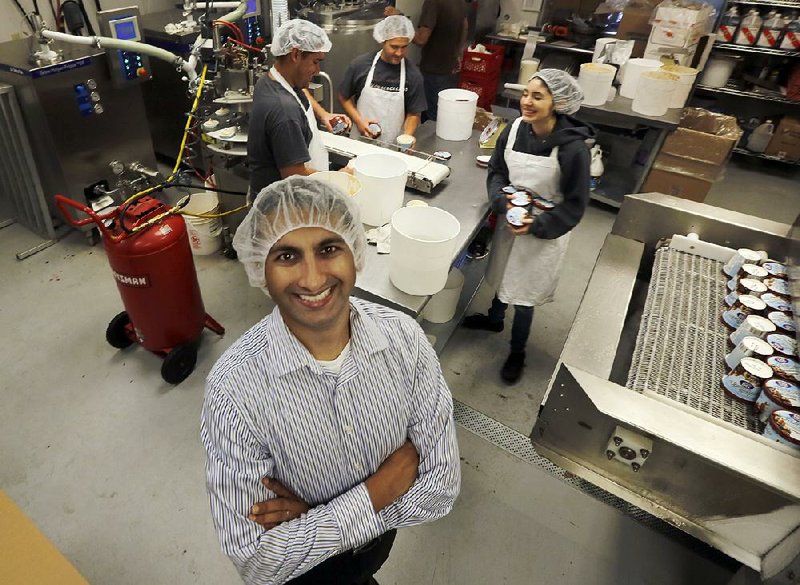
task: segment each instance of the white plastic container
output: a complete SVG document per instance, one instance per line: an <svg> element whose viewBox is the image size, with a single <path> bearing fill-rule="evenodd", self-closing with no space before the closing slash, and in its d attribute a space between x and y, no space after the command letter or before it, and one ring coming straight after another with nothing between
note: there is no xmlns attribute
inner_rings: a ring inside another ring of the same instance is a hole
<svg viewBox="0 0 800 585"><path fill-rule="evenodd" d="M745 248L739 248L734 254L726 263L723 267L723 272L728 276L732 278L736 277L744 264L748 263L752 264L758 262L759 256L755 251Z"/></svg>
<svg viewBox="0 0 800 585"><path fill-rule="evenodd" d="M408 168L406 162L398 156L388 153L373 153L355 157L354 166L355 176L361 184L361 191L354 197L360 209L362 222L370 226L380 226L386 224L391 218L393 213L402 207L404 197Z"/></svg>
<svg viewBox="0 0 800 585"><path fill-rule="evenodd" d="M772 413L778 410L789 410L795 412L800 412L800 388L794 383L779 379L773 378L765 383L761 394L756 403L756 408L759 418L762 422L766 422Z"/></svg>
<svg viewBox="0 0 800 585"><path fill-rule="evenodd" d="M631 106L632 110L643 115L657 117L665 115L667 111L674 92L678 84L679 77L666 71L648 71L641 74L639 83L637 85L636 93Z"/></svg>
<svg viewBox="0 0 800 585"><path fill-rule="evenodd" d="M210 192L198 192L188 197L188 204L181 209L185 220L192 253L199 256L209 255L218 251L221 247L222 222L219 217L210 218L187 215L187 213L196 214L218 214L220 210L219 205L219 199L216 193ZM185 197L179 204L187 200Z"/></svg>
<svg viewBox="0 0 800 585"><path fill-rule="evenodd" d="M430 207L405 207L396 211L391 218L390 280L400 291L413 295L432 295L442 290L446 283L455 252L455 241L461 229L460 224L454 216L444 210Z"/></svg>
<svg viewBox="0 0 800 585"><path fill-rule="evenodd" d="M768 419L763 433L764 437L782 444L796 449L800 449L800 414L786 410L779 410L772 413Z"/></svg>
<svg viewBox="0 0 800 585"><path fill-rule="evenodd" d="M660 69L662 64L659 60L638 58L634 58L627 61L624 67L624 74L622 84L620 88L620 96L632 99L636 97L636 89L639 83L640 77L643 73Z"/></svg>
<svg viewBox="0 0 800 585"><path fill-rule="evenodd" d="M436 125L436 136L444 140L457 141L465 141L471 137L477 107L478 93L462 89L446 89L438 93L438 109Z"/></svg>
<svg viewBox="0 0 800 585"><path fill-rule="evenodd" d="M683 108L687 100L698 73L698 69L677 65L670 65L662 67L662 69L678 76L678 82L671 99L669 103L669 108Z"/></svg>
<svg viewBox="0 0 800 585"><path fill-rule="evenodd" d="M795 12L792 17L788 17L784 20L785 24L783 40L781 42L780 48L784 49L797 51L800 50L800 20Z"/></svg>
<svg viewBox="0 0 800 585"><path fill-rule="evenodd" d="M758 337L752 336L747 336L728 354L725 357L725 361L729 369L733 369L737 367L744 357L767 358L771 356L774 351L771 345L766 341Z"/></svg>
<svg viewBox="0 0 800 585"><path fill-rule="evenodd" d="M538 70L540 60L535 58L529 59L522 59L520 65L520 69L518 77L518 84L526 86L530 79Z"/></svg>
<svg viewBox="0 0 800 585"><path fill-rule="evenodd" d="M753 8L748 13L742 20L739 30L736 36L735 43L741 45L751 46L755 45L762 25L763 21L757 9Z"/></svg>
<svg viewBox="0 0 800 585"><path fill-rule="evenodd" d="M775 324L765 317L758 315L748 315L744 321L729 337L732 344L738 345L744 337L751 336L755 336L764 339L770 334L775 332L777 328Z"/></svg>
<svg viewBox="0 0 800 585"><path fill-rule="evenodd" d="M741 20L736 6L732 6L723 17L718 31L719 41L727 43L734 43L735 35Z"/></svg>
<svg viewBox="0 0 800 585"><path fill-rule="evenodd" d="M349 196L356 197L361 190L361 184L357 177L350 174L339 171L321 171L308 176L310 178L324 182L337 188Z"/></svg>
<svg viewBox="0 0 800 585"><path fill-rule="evenodd" d="M759 125L750 135L746 144L746 148L752 152L763 153L766 149L774 133L774 125L771 120L767 120L766 122Z"/></svg>
<svg viewBox="0 0 800 585"><path fill-rule="evenodd" d="M718 56L710 57L704 69L700 82L703 85L717 88L724 87L727 83L733 72L737 64L738 60L732 57Z"/></svg>
<svg viewBox="0 0 800 585"><path fill-rule="evenodd" d="M585 63L580 66L580 72L578 78L578 82L582 89L584 94L584 105L597 106L605 104L608 99L613 80L616 73L616 68L612 65L597 63Z"/></svg>
<svg viewBox="0 0 800 585"><path fill-rule="evenodd" d="M785 24L782 15L775 10L771 10L766 17L760 34L756 43L758 46L770 48L778 48Z"/></svg>
<svg viewBox="0 0 800 585"><path fill-rule="evenodd" d="M425 320L434 323L444 323L448 322L454 318L463 287L464 281L464 274L459 270L453 267L448 276L444 288L436 294L434 294L423 310L423 316Z"/></svg>

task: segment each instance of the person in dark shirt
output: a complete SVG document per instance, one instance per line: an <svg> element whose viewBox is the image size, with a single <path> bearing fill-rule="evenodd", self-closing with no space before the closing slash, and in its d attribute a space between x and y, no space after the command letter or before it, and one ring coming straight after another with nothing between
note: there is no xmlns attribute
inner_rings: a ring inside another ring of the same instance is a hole
<svg viewBox="0 0 800 585"><path fill-rule="evenodd" d="M415 35L413 24L406 16L395 15L386 18L374 27L373 36L383 46L378 53L369 52L355 59L347 69L340 85L338 98L345 112L349 115L358 131L363 136L380 139L385 142L393 143L399 134L414 136L426 104L423 79L419 69L405 59L407 49ZM380 132L375 128L374 123L380 127Z"/></svg>
<svg viewBox="0 0 800 585"><path fill-rule="evenodd" d="M466 41L468 26L466 4L464 0L424 0L413 43L422 48L419 68L423 75L426 99L428 108L423 117L423 122L427 119L436 120L438 107L438 93L444 89L455 87L457 83L456 70L462 48ZM400 14L395 7L386 7L385 14Z"/></svg>
<svg viewBox="0 0 800 585"><path fill-rule="evenodd" d="M571 231L582 218L589 201L590 155L586 140L595 137L594 129L570 116L579 109L583 99L582 90L574 78L560 69L544 69L535 74L528 83L520 102L522 115L507 126L499 138L489 164L487 191L492 209L499 219L493 242L486 279L498 291L487 314L471 315L464 320L464 327L499 332L503 330L505 313L509 303L514 305L510 353L501 370L503 380L512 384L520 378L525 360L525 351L535 307L552 301ZM524 219L522 225L515 227L506 221L506 212L512 208L512 195L502 190L510 184L546 200L541 206L551 208L538 215Z"/></svg>
<svg viewBox="0 0 800 585"><path fill-rule="evenodd" d="M307 90L312 77L320 72L320 64L331 47L331 43L324 31L310 22L298 19L285 22L275 33L271 51L276 58L275 66L256 83L248 131L247 153L251 171L249 197L253 198L267 185L292 175L308 175L318 171L328 170L328 154L320 139L317 118L330 130L339 117L349 126L351 122L347 116L331 114L318 104Z"/></svg>

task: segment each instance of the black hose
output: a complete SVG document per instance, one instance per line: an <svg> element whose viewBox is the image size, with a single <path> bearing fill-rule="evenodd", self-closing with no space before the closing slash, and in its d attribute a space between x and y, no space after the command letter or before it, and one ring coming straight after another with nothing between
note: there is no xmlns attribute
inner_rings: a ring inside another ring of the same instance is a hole
<svg viewBox="0 0 800 585"><path fill-rule="evenodd" d="M38 5L38 0L31 0L33 1L34 13L35 14L41 17Z"/></svg>
<svg viewBox="0 0 800 585"><path fill-rule="evenodd" d="M29 17L28 13L26 13L24 9L20 4L19 0L12 0L17 7L19 11L23 16L25 20L28 24L34 34L38 34L36 28Z"/></svg>
<svg viewBox="0 0 800 585"><path fill-rule="evenodd" d="M180 183L173 183L165 186L170 186L188 188L208 191L218 193L236 195L242 196L246 196L248 192L242 192L226 190L216 188L206 187L201 185L197 185Z"/></svg>
<svg viewBox="0 0 800 585"><path fill-rule="evenodd" d="M97 12L101 12L102 10L100 3L100 0L95 0L95 3Z"/></svg>

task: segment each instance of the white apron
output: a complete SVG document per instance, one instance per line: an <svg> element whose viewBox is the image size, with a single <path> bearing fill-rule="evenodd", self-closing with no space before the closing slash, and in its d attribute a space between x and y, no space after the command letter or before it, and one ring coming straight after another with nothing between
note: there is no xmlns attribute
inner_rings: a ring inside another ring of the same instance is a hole
<svg viewBox="0 0 800 585"><path fill-rule="evenodd" d="M552 301L558 283L560 270L568 245L569 233L553 240L541 239L530 235L516 236L511 233L504 215L498 219L486 276L487 281L497 292L498 298L504 303L527 306L538 306ZM512 185L529 189L558 205L563 201L563 195L560 191L561 170L558 161L558 147L553 148L550 156L538 156L512 150L523 119L517 118L512 124L504 154L506 164L509 170L509 179Z"/></svg>
<svg viewBox="0 0 800 585"><path fill-rule="evenodd" d="M356 105L358 111L364 119L377 119L381 128L381 134L379 138L382 142L393 143L402 132L405 118L405 108L404 97L406 77L405 66L405 58L400 62L400 71L399 92L394 92L372 87L373 76L377 63L380 58L380 50L375 57L366 79L365 84Z"/></svg>
<svg viewBox="0 0 800 585"><path fill-rule="evenodd" d="M318 171L325 171L329 170L329 156L320 136L320 132L317 121L310 103L309 107L304 110L312 133L312 137L308 147L310 158L306 165ZM294 90L276 69L273 66L270 70L270 75L285 89L295 98L302 109L304 108L302 101Z"/></svg>

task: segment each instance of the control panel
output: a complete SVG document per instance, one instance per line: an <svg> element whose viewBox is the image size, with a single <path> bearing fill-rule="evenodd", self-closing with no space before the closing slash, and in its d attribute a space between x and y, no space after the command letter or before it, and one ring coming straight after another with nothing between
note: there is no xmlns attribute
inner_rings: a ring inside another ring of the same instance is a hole
<svg viewBox="0 0 800 585"><path fill-rule="evenodd" d="M263 22L261 16L261 8L259 0L248 0L246 10L243 16L243 22L242 31L244 35L246 43L261 48L265 42L265 36L263 30Z"/></svg>
<svg viewBox="0 0 800 585"><path fill-rule="evenodd" d="M151 76L148 57L134 50L116 49L107 49L107 55L111 76L115 85L122 86L149 80ZM139 25L139 10L137 6L97 12L98 21L102 35L124 41L141 41L142 37Z"/></svg>

